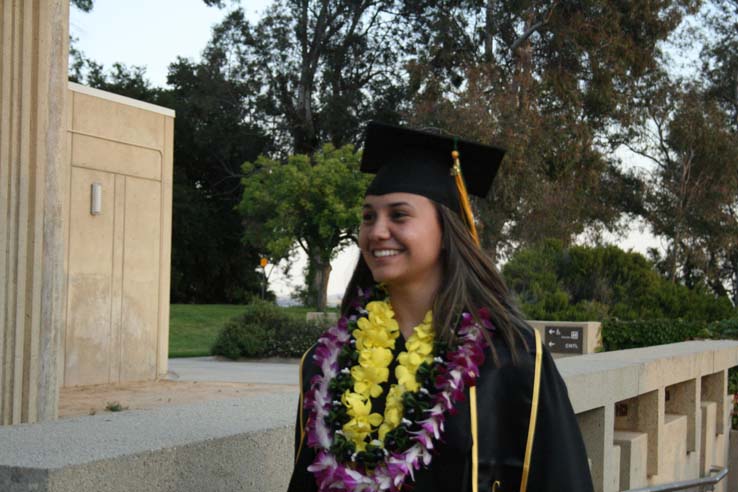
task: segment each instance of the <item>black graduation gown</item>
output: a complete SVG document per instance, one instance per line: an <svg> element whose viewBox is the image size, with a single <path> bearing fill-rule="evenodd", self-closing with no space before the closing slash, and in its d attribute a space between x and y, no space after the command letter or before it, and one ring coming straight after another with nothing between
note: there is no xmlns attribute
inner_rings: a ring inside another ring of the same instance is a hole
<svg viewBox="0 0 738 492"><path fill-rule="evenodd" d="M488 350L477 381L478 455L478 491L483 492L493 490L500 492L519 491L531 413L536 347L533 331L525 334L529 351L518 346L519 360L513 365L510 350L501 339L493 337L497 358L496 363ZM582 437L563 381L548 350L543 346L542 353L539 402L527 488L527 492L593 492L593 487ZM472 441L468 388L466 401L457 403L457 413L447 417L444 434L437 446L429 468L416 471L414 483L408 478L405 490L416 492L472 492ZM295 445L296 460L288 492L312 492L318 490L314 478L307 468L315 458L315 452L305 444L298 450L300 440L299 409ZM314 347L304 357L301 369L302 393L308 392L311 377L319 370L312 362ZM404 350L404 342L400 336L394 353ZM382 412L381 404L372 411ZM303 412L303 422L307 417L307 412ZM393 363L390 373L393 378Z"/></svg>

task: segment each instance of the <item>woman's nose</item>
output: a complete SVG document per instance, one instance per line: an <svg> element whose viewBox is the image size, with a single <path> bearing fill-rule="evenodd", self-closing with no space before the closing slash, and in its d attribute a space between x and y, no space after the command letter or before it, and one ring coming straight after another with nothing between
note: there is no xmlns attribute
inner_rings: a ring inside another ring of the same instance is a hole
<svg viewBox="0 0 738 492"><path fill-rule="evenodd" d="M371 227L369 234L369 238L372 240L380 240L387 239L390 235L387 219L382 217L377 217Z"/></svg>

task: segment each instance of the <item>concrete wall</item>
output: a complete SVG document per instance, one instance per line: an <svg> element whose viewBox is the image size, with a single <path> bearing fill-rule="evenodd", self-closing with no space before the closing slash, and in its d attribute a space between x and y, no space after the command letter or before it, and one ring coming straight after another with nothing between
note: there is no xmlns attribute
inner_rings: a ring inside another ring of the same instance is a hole
<svg viewBox="0 0 738 492"><path fill-rule="evenodd" d="M292 466L295 409L298 395L296 387L293 395L285 393L175 407L90 416L35 425L0 428L0 489L16 492L35 490L65 491L130 490L165 491L236 490L266 492L285 491ZM701 476L712 466L725 466L728 462L729 404L724 384L727 369L738 364L738 341L706 341L681 343L648 348L565 358L555 361L565 381L583 434L597 491L611 492ZM730 455L731 464L738 460L738 456ZM724 482L717 490L726 490Z"/></svg>
<svg viewBox="0 0 738 492"><path fill-rule="evenodd" d="M293 462L293 428L297 394L280 393L251 398L225 400L145 411L134 411L57 420L46 425L24 426L10 426L0 429L0 492L46 491L51 492L128 492L132 491L215 492L249 491L258 492L285 492Z"/></svg>
<svg viewBox="0 0 738 492"><path fill-rule="evenodd" d="M70 172L69 185L67 325L64 340L64 386L156 379L167 372L172 189L173 111L131 99L69 83L67 120ZM100 184L102 192L101 213L91 214L91 188L94 182Z"/></svg>
<svg viewBox="0 0 738 492"><path fill-rule="evenodd" d="M63 222L66 216L63 199L68 179L65 163L64 111L67 92L68 18L69 0L1 0L0 5L0 252L0 399L0 425L56 418L58 402L59 353L64 321L65 278Z"/></svg>
<svg viewBox="0 0 738 492"><path fill-rule="evenodd" d="M567 384L572 403L580 421L592 468L596 492L610 492L705 476L712 466L725 466L728 462L731 398L727 393L727 369L738 364L738 341L693 341L645 348L601 353L560 359L556 362ZM724 482L714 490L726 491Z"/></svg>

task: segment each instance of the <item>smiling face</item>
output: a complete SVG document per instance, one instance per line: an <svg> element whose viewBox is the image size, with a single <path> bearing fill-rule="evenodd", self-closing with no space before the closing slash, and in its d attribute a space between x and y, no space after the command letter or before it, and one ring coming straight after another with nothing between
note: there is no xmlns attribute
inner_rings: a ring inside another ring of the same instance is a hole
<svg viewBox="0 0 738 492"><path fill-rule="evenodd" d="M441 256L441 229L435 205L426 197L410 193L391 193L383 195L368 195L365 199L359 236L359 245L363 256L376 282L382 282L390 286L410 287L414 285L440 285L442 271Z"/></svg>

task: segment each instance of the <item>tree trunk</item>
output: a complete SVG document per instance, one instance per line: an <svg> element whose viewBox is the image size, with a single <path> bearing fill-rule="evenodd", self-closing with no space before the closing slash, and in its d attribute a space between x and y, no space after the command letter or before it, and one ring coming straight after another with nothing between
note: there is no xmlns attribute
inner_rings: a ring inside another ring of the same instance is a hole
<svg viewBox="0 0 738 492"><path fill-rule="evenodd" d="M514 74L514 93L516 94L518 102L518 114L527 114L529 107L529 95L532 78L532 47L529 37L523 40L515 49L514 55L516 60L516 66ZM534 9L532 6L527 13L524 28L524 33L528 32L534 24Z"/></svg>
<svg viewBox="0 0 738 492"><path fill-rule="evenodd" d="M313 274L311 289L315 297L314 301L317 311L325 311L327 304L327 290L330 274L332 269L329 261L325 261L317 255L311 258Z"/></svg>
<svg viewBox="0 0 738 492"><path fill-rule="evenodd" d="M484 46L485 62L490 63L494 60L494 2L497 0L488 0L486 5Z"/></svg>
<svg viewBox="0 0 738 492"><path fill-rule="evenodd" d="M675 284L677 276L676 274L678 261L677 260L677 255L679 250L678 246L678 242L680 238L678 232L677 233L674 239L674 244L672 245L672 249L669 268L669 279L672 284Z"/></svg>
<svg viewBox="0 0 738 492"><path fill-rule="evenodd" d="M733 271L732 285L732 289L733 305L738 309L738 254L737 252L730 262L731 266L731 270Z"/></svg>

